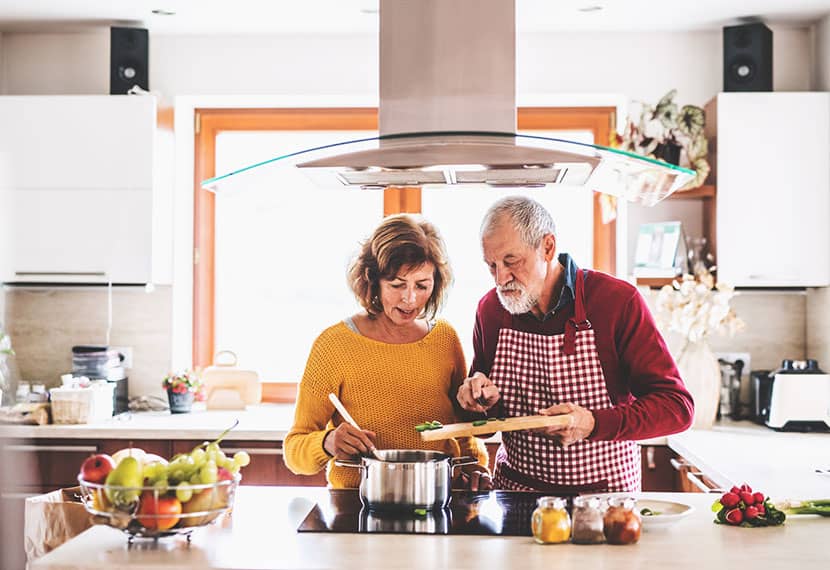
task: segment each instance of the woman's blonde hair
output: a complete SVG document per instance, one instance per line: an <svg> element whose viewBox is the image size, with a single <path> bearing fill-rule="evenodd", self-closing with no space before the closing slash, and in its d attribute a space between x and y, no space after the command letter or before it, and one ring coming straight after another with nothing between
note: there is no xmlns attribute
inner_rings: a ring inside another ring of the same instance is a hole
<svg viewBox="0 0 830 570"><path fill-rule="evenodd" d="M452 275L447 256L444 242L434 225L420 217L408 214L397 214L385 218L369 238L362 245L360 252L350 265L348 272L348 283L359 302L372 319L383 311L379 296L381 279L394 279L401 268L406 266L419 267L429 262L434 265L434 285L432 293L425 306L423 315L430 319L434 318L443 304L447 290L452 281Z"/></svg>

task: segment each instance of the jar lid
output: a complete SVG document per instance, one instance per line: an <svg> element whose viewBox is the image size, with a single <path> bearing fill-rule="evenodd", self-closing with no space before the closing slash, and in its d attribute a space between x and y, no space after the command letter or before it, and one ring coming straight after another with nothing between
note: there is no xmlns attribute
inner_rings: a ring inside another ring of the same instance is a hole
<svg viewBox="0 0 830 570"><path fill-rule="evenodd" d="M549 496L544 496L537 499L537 505L542 508L564 509L566 506L566 501L563 497Z"/></svg>

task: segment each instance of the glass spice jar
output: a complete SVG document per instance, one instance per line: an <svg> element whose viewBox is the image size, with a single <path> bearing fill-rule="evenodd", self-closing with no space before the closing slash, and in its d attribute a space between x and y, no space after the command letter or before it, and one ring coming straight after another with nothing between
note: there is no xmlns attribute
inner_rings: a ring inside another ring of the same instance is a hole
<svg viewBox="0 0 830 570"><path fill-rule="evenodd" d="M532 515L532 529L535 542L542 544L553 544L566 542L570 539L571 531L571 520L566 508L566 502L562 497L540 497L537 501L537 506Z"/></svg>
<svg viewBox="0 0 830 570"><path fill-rule="evenodd" d="M604 534L609 544L623 545L636 543L641 536L642 523L640 515L635 509L636 501L631 497L611 497L609 501L609 506L604 516Z"/></svg>
<svg viewBox="0 0 830 570"><path fill-rule="evenodd" d="M578 496L573 499L572 524L572 542L576 544L596 544L605 542L603 513L601 509L602 505L600 498L596 496Z"/></svg>

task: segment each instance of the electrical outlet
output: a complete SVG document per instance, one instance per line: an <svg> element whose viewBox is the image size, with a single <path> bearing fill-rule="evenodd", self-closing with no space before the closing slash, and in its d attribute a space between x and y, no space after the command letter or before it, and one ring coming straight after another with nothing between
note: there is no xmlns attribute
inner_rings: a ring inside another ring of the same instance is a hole
<svg viewBox="0 0 830 570"><path fill-rule="evenodd" d="M133 365L133 347L111 346L110 349L118 352L122 354L124 358L122 364L125 369L131 369Z"/></svg>
<svg viewBox="0 0 830 570"><path fill-rule="evenodd" d="M749 353L743 352L713 352L716 358L730 362L735 362L739 359L743 361L742 377L748 377L751 370L751 358Z"/></svg>

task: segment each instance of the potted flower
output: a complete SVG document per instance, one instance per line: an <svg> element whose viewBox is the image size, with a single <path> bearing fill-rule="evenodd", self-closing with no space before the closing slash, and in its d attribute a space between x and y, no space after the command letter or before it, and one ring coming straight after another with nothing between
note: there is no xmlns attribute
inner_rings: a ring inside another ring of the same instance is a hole
<svg viewBox="0 0 830 570"><path fill-rule="evenodd" d="M195 372L191 371L185 371L183 372L167 374L162 383L162 386L167 393L171 413L186 413L191 411L193 400L201 390L202 384Z"/></svg>
<svg viewBox="0 0 830 570"><path fill-rule="evenodd" d="M704 110L697 106L685 105L680 108L673 101L677 91L672 89L654 106L638 101L630 112L622 137L618 137L615 146L623 150L652 157L676 165L695 170L696 176L680 190L686 190L699 187L705 180L710 170L707 160L708 144L704 135L705 115Z"/></svg>
<svg viewBox="0 0 830 570"><path fill-rule="evenodd" d="M662 332L677 332L685 343L677 359L677 365L685 384L695 400L695 412L694 427L707 429L712 426L716 417L721 385L719 364L709 345L709 337L716 333L732 336L745 328L745 323L729 305L735 293L733 286L716 281L710 269L701 264L694 269L694 274L685 274L682 278L664 286L657 295L655 319Z"/></svg>

